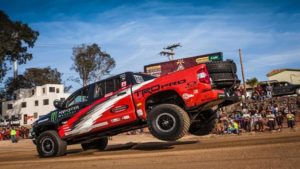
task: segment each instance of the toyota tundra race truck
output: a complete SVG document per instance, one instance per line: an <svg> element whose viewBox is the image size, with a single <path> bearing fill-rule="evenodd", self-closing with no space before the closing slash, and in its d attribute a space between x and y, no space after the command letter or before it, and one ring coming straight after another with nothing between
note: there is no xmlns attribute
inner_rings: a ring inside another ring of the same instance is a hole
<svg viewBox="0 0 300 169"><path fill-rule="evenodd" d="M93 149L104 150L108 143L108 137L124 132L147 127L152 135L161 140L170 141L174 141L181 138L188 132L195 135L203 135L208 134L214 127L216 116L216 107L221 107L232 102L233 97L224 86L220 87L214 83L208 71L208 67L212 70L219 68L220 61L209 66L202 64L189 68L158 77L151 76L143 73L126 72L86 86L76 91L68 98L64 101L54 101L55 110L37 120L32 126L32 131L33 141L36 145L39 156L44 157L60 156L65 154L67 145L76 144L81 143L83 150ZM234 65L230 64L228 69L235 75Z"/></svg>

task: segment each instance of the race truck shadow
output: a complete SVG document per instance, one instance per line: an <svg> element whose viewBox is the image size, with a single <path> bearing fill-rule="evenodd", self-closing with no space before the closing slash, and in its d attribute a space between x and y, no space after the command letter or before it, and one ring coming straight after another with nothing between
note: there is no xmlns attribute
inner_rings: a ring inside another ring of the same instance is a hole
<svg viewBox="0 0 300 169"><path fill-rule="evenodd" d="M129 142L125 144L118 144L108 145L105 151L91 150L84 151L81 149L71 149L67 151L67 155L85 154L85 155L97 153L107 153L117 151L135 150L146 151L165 150L172 149L175 147L173 146L181 145L194 144L200 142L198 141L174 141L172 142L151 142L141 143Z"/></svg>
<svg viewBox="0 0 300 169"><path fill-rule="evenodd" d="M153 142L139 143L135 143L130 149L136 150L147 151L161 150L166 149L173 149L175 145L180 145L193 144L199 142L197 141L175 141L173 142ZM112 151L119 150L119 148L117 147L108 147L107 151Z"/></svg>

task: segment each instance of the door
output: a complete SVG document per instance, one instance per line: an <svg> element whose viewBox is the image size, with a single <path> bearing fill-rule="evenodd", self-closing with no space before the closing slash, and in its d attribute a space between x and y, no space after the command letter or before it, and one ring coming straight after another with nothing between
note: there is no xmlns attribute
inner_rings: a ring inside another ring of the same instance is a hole
<svg viewBox="0 0 300 169"><path fill-rule="evenodd" d="M82 134L90 134L96 132L110 129L116 127L125 125L132 122L136 120L134 105L132 100L131 91L131 87L127 81L126 74L121 74L105 80L97 82L91 85L90 100L89 106L83 108L71 118L63 128L66 132L66 136L74 136ZM67 104L72 105L72 100L66 102Z"/></svg>
<svg viewBox="0 0 300 169"><path fill-rule="evenodd" d="M93 126L92 131L104 130L121 126L125 125L134 121L137 119L134 104L132 99L131 86L129 82L126 77L126 74L122 74L114 77L101 82L96 83L94 87L94 98L97 103L97 97L101 98L102 96L106 100L101 103L93 108L97 112L94 114L98 114L98 118L93 122Z"/></svg>
<svg viewBox="0 0 300 169"><path fill-rule="evenodd" d="M78 90L65 100L63 104L63 108L52 112L50 117L52 122L58 123L62 122L63 125L59 127L59 134L62 138L63 137L69 133L72 129L72 127L76 125L76 124L80 122L78 121L80 116L85 113L89 111L91 96L90 98L91 92L91 86L89 85Z"/></svg>

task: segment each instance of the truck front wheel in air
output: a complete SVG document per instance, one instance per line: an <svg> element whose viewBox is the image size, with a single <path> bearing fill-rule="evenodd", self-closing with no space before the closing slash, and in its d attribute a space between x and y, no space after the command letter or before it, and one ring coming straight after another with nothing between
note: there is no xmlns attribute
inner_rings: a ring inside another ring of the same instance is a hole
<svg viewBox="0 0 300 169"><path fill-rule="evenodd" d="M66 152L67 143L59 137L57 132L53 130L47 130L49 131L45 131L39 135L36 141L37 150L40 157L48 157L61 156L65 154Z"/></svg>
<svg viewBox="0 0 300 169"><path fill-rule="evenodd" d="M190 125L190 119L187 113L180 107L176 105L170 104L162 104L153 108L148 114L148 119L147 119L149 130L150 131L152 135L161 140L170 141L174 141L181 138L182 137L188 132Z"/></svg>

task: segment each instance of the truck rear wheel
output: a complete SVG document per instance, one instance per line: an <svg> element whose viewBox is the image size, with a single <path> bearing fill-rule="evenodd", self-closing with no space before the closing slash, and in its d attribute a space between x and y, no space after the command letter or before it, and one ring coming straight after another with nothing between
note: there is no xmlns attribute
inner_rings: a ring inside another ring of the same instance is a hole
<svg viewBox="0 0 300 169"><path fill-rule="evenodd" d="M97 149L102 151L105 150L106 146L107 147L108 142L108 138L106 137L100 139L89 143L85 143L81 144L83 150L85 151L91 149Z"/></svg>
<svg viewBox="0 0 300 169"><path fill-rule="evenodd" d="M180 107L176 105L172 104L162 104L155 107L148 113L148 117L147 122L148 122L149 130L150 131L152 135L161 140L170 141L174 141L181 138L182 137L187 133L190 126L190 119L187 113Z"/></svg>
<svg viewBox="0 0 300 169"><path fill-rule="evenodd" d="M37 150L40 157L48 157L61 156L65 154L66 152L67 143L59 137L57 132L53 130L49 130L42 132L38 137L36 141Z"/></svg>
<svg viewBox="0 0 300 169"><path fill-rule="evenodd" d="M210 110L209 110L205 112L204 113L204 119L203 119L200 121L195 122L191 124L189 131L190 133L194 135L201 136L209 134L214 128L216 123L217 115L214 111Z"/></svg>

